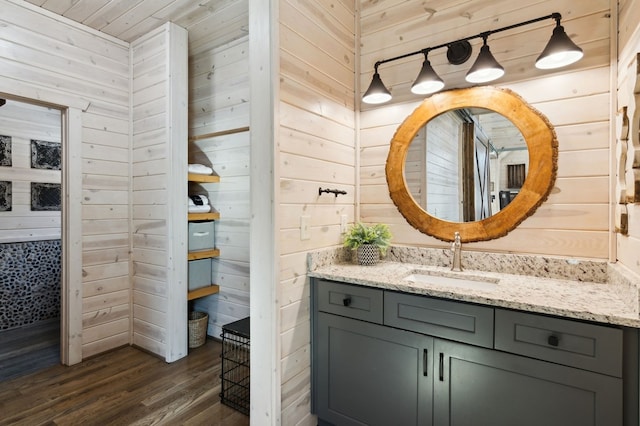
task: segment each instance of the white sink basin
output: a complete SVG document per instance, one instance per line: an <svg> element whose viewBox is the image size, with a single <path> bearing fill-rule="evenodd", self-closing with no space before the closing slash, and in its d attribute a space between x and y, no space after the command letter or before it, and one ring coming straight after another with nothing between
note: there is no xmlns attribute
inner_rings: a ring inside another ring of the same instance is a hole
<svg viewBox="0 0 640 426"><path fill-rule="evenodd" d="M472 275L468 275L463 272L458 274L450 274L445 272L423 271L414 271L410 275L406 276L404 280L416 283L428 284L445 287L454 287L470 289L495 290L500 279L495 278L491 278Z"/></svg>

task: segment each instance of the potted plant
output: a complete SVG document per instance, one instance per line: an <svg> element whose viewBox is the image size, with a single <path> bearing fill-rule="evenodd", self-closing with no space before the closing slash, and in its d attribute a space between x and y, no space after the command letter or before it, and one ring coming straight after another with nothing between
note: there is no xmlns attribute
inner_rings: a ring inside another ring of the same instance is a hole
<svg viewBox="0 0 640 426"><path fill-rule="evenodd" d="M364 265L372 265L377 263L381 255L385 255L391 241L392 236L387 224L375 224L368 226L358 222L350 227L344 238L344 246L356 251L356 257L359 264Z"/></svg>

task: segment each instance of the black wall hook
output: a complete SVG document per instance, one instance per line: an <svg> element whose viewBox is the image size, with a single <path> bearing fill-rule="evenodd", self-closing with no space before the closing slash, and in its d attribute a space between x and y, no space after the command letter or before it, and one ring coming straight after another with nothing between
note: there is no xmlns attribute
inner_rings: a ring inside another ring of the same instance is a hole
<svg viewBox="0 0 640 426"><path fill-rule="evenodd" d="M335 196L336 197L340 194L345 195L348 193L347 192L343 190L333 189L324 189L320 187L319 188L318 194L319 196L322 195L324 193L333 193Z"/></svg>

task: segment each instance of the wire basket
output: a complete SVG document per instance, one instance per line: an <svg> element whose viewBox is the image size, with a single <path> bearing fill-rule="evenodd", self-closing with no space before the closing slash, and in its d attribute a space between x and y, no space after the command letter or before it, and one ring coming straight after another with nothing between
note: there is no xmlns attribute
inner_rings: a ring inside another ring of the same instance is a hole
<svg viewBox="0 0 640 426"><path fill-rule="evenodd" d="M222 351L221 355L222 361L221 388L221 402L226 405L246 415L249 415L250 401L250 346L249 317L226 325L222 327Z"/></svg>
<svg viewBox="0 0 640 426"><path fill-rule="evenodd" d="M208 314L203 312L193 311L189 313L188 328L188 348L196 348L201 346L206 342L208 319Z"/></svg>

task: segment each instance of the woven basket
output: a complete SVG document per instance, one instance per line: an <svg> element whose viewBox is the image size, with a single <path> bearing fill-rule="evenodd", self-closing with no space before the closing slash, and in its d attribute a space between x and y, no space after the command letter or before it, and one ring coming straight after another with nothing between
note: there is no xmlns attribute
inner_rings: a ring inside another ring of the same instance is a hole
<svg viewBox="0 0 640 426"><path fill-rule="evenodd" d="M208 314L203 312L193 311L189 313L188 328L188 338L189 342L188 347L191 348L196 348L203 345L206 341L208 320Z"/></svg>

